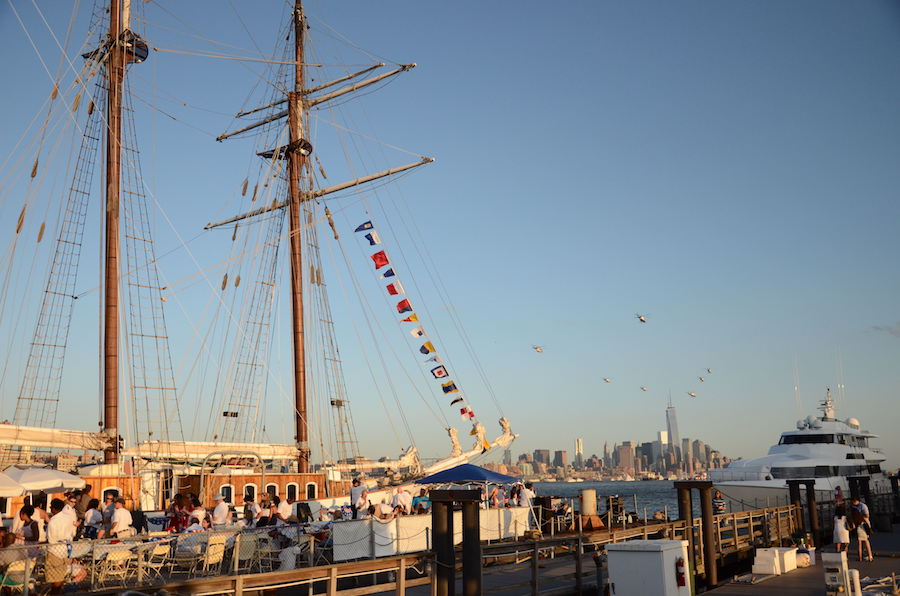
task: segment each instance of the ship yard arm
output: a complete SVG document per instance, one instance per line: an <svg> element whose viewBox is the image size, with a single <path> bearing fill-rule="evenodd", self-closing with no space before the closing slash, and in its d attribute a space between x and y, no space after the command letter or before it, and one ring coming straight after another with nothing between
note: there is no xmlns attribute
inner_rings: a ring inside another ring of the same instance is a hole
<svg viewBox="0 0 900 596"><path fill-rule="evenodd" d="M397 68L385 73L357 82L324 95L309 99L308 95L365 74L384 65L383 62L364 70L318 86L304 92L304 109L308 109L379 82L416 67L415 63L401 65ZM288 116L288 110L283 110L263 119L231 132L224 133L215 139L221 141L249 131ZM239 117L250 114L272 107L286 103L287 98L237 115Z"/></svg>
<svg viewBox="0 0 900 596"><path fill-rule="evenodd" d="M338 184L304 193L306 200L318 198L344 190L363 185L370 182L397 174L433 162L435 158L427 157L422 157L420 161L393 168ZM204 229L209 230L266 213L285 208L290 201L286 200L273 203L269 205L219 222L207 224Z"/></svg>

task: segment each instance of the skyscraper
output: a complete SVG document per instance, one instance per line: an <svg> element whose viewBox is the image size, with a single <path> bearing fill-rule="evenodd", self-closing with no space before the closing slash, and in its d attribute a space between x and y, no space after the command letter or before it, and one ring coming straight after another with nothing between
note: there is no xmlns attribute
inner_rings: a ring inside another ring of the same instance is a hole
<svg viewBox="0 0 900 596"><path fill-rule="evenodd" d="M583 460L583 438L575 438L574 463L574 467L577 469L581 469L584 463Z"/></svg>
<svg viewBox="0 0 900 596"><path fill-rule="evenodd" d="M550 450L546 449L535 449L533 452L533 458L536 463L543 463L548 466L551 462L550 457Z"/></svg>
<svg viewBox="0 0 900 596"><path fill-rule="evenodd" d="M553 466L558 467L566 468L568 464L567 451L562 450L560 451L555 451L554 455Z"/></svg>
<svg viewBox="0 0 900 596"><path fill-rule="evenodd" d="M676 465L681 462L681 458L679 454L680 450L680 441L677 424L676 411L671 401L671 396L666 411L667 433L668 434L669 444L671 446L674 453Z"/></svg>
<svg viewBox="0 0 900 596"><path fill-rule="evenodd" d="M512 464L512 458L511 449L505 449L503 453L503 464L507 465L508 466Z"/></svg>

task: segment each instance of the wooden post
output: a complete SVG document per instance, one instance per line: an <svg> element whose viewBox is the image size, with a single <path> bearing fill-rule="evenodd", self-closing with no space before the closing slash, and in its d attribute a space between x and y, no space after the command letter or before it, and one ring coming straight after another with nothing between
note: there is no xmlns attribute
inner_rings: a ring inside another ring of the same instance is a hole
<svg viewBox="0 0 900 596"><path fill-rule="evenodd" d="M710 481L709 486L700 487L701 511L704 564L707 586L711 588L715 587L718 583L717 556L715 547L714 532L713 510L712 505L712 484Z"/></svg>
<svg viewBox="0 0 900 596"><path fill-rule="evenodd" d="M582 572L583 538L579 533L576 544L575 555L575 574L576 572L575 591L576 595L581 595L583 590Z"/></svg>
<svg viewBox="0 0 900 596"><path fill-rule="evenodd" d="M538 543L536 540L533 544L531 567L531 576L532 596L539 596L540 590L540 585L538 571L539 570L538 566L539 550Z"/></svg>
<svg viewBox="0 0 900 596"><path fill-rule="evenodd" d="M233 547L233 555L232 570L239 570L240 561L239 557L240 551L241 533L239 531L235 536Z"/></svg>
<svg viewBox="0 0 900 596"><path fill-rule="evenodd" d="M235 596L243 596L243 591L244 577L241 575L237 575L234 580L235 581L234 586L234 592Z"/></svg>
<svg viewBox="0 0 900 596"><path fill-rule="evenodd" d="M402 556L399 561L396 582L396 594L399 596L404 596L406 593L406 559Z"/></svg>
<svg viewBox="0 0 900 596"><path fill-rule="evenodd" d="M303 246L301 212L303 197L301 179L306 157L295 144L302 140L305 127L305 117L303 101L304 87L304 48L305 22L301 0L294 0L294 46L295 67L293 91L288 93L288 125L291 148L287 150L289 198L289 212L290 272L294 391L295 403L295 442L298 448L298 473L308 473L310 452L307 408L303 300Z"/></svg>
<svg viewBox="0 0 900 596"><path fill-rule="evenodd" d="M821 547L823 543L820 533L820 526L815 493L815 480L806 480L807 497L808 513L810 521L810 532L812 535L814 546Z"/></svg>
<svg viewBox="0 0 900 596"><path fill-rule="evenodd" d="M481 556L479 503L475 500L462 502L463 512L463 534L462 553L463 575L463 596L480 596L482 592L482 560Z"/></svg>
<svg viewBox="0 0 900 596"><path fill-rule="evenodd" d="M328 596L336 596L338 592L337 591L337 566L332 565L329 570L329 575L327 588L327 592Z"/></svg>
<svg viewBox="0 0 900 596"><path fill-rule="evenodd" d="M308 552L309 550L308 566L310 567L314 566L315 556L315 536L311 534L308 537L309 545Z"/></svg>

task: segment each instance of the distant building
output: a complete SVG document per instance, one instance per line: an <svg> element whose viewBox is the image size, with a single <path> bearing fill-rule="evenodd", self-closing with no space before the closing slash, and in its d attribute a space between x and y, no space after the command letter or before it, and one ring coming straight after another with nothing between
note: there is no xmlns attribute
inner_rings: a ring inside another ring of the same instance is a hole
<svg viewBox="0 0 900 596"><path fill-rule="evenodd" d="M694 458L701 464L705 466L706 464L706 459L705 446L704 442L698 439L692 442L692 447L691 452Z"/></svg>
<svg viewBox="0 0 900 596"><path fill-rule="evenodd" d="M666 409L667 433L668 433L669 443L673 452L676 466L680 464L681 460L680 453L680 442L677 422L676 411L670 400L669 405Z"/></svg>
<svg viewBox="0 0 900 596"><path fill-rule="evenodd" d="M533 453L533 459L534 463L542 463L548 466L551 462L550 457L550 450L546 449L535 449Z"/></svg>
<svg viewBox="0 0 900 596"><path fill-rule="evenodd" d="M567 451L563 450L555 451L554 455L553 464L556 467L566 468L568 464Z"/></svg>
<svg viewBox="0 0 900 596"><path fill-rule="evenodd" d="M502 463L507 466L513 465L512 464L512 456L511 449L504 449Z"/></svg>
<svg viewBox="0 0 900 596"><path fill-rule="evenodd" d="M635 472L634 466L635 454L634 445L632 441L625 441L615 449L618 457L620 471L633 476Z"/></svg>
<svg viewBox="0 0 900 596"><path fill-rule="evenodd" d="M583 438L575 438L574 463L575 469L581 469L584 467L583 446Z"/></svg>

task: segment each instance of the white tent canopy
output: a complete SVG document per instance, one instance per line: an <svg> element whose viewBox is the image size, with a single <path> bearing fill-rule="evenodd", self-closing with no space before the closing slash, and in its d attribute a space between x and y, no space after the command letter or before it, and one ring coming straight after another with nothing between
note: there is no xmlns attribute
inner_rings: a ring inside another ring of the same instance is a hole
<svg viewBox="0 0 900 596"><path fill-rule="evenodd" d="M41 491L49 493L60 492L84 488L86 483L82 478L59 470L43 467L20 465L14 465L4 470L4 475L20 485L24 492L36 492Z"/></svg>
<svg viewBox="0 0 900 596"><path fill-rule="evenodd" d="M9 476L7 474L0 472L0 497L5 498L21 496L27 492L24 487Z"/></svg>

